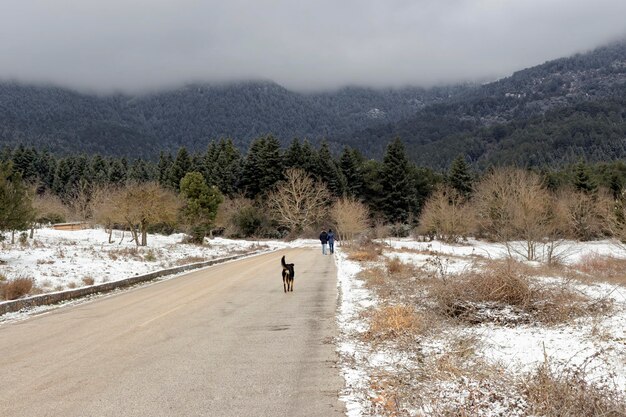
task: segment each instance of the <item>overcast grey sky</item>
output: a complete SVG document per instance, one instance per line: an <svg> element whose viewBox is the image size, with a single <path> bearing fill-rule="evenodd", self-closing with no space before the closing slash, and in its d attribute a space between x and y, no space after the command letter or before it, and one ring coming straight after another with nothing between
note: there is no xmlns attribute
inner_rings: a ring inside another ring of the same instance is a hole
<svg viewBox="0 0 626 417"><path fill-rule="evenodd" d="M626 0L618 0L212 0L2 0L0 10L0 78L31 82L49 82L75 88L108 92L113 90L134 91L174 86L188 82L269 79L296 90L327 89L345 85L389 86L437 84L473 80L487 80L509 75L513 71L588 49L626 35Z"/></svg>

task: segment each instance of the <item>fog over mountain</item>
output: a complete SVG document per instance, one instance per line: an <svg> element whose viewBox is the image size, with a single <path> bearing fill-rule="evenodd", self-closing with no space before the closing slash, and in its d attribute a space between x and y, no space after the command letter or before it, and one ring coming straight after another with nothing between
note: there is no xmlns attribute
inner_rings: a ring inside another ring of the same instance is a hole
<svg viewBox="0 0 626 417"><path fill-rule="evenodd" d="M117 91L132 93L175 87L191 82L214 82L255 79L272 80L294 91L331 89L346 85L377 87L414 85L426 86L464 81L492 80L552 58L590 49L625 35L626 2L622 0L521 0L361 0L298 2L283 0L228 1L166 0L103 1L93 0L70 2L63 0L8 0L3 3L0 31L0 80L14 80L27 83L47 83L87 91L106 93Z"/></svg>

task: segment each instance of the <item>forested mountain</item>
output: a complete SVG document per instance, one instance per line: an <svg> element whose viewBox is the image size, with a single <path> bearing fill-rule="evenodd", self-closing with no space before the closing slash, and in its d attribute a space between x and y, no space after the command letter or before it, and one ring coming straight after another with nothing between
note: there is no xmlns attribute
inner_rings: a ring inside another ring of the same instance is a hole
<svg viewBox="0 0 626 417"><path fill-rule="evenodd" d="M115 156L156 158L161 150L174 151L183 145L192 151L205 149L211 139L230 137L239 149L245 151L252 140L270 133L285 147L293 138L307 138L314 144L327 137L331 150L337 152L346 144L361 151L367 156L380 158L389 140L398 137L402 139L412 160L424 166L445 169L458 154L465 154L471 162L484 166L501 163L515 163L525 165L562 164L584 157L593 160L607 160L626 157L626 143L624 107L626 98L626 43L621 41L587 53L560 59L514 73L509 77L483 85L465 85L429 89L411 88L381 90L351 87L325 93L296 93L271 82L246 82L223 85L196 84L177 89L135 96L121 95L97 96L55 87L27 86L11 83L0 84L0 146L22 144L44 148L60 155L81 152Z"/></svg>
<svg viewBox="0 0 626 417"><path fill-rule="evenodd" d="M102 97L93 95L82 94L61 88L25 86L11 83L0 84L0 144L11 145L22 144L47 148L56 153L95 152L105 155L156 157L161 150L175 150L181 146L194 150L204 149L210 140L229 136L240 149L245 149L254 138L268 134L276 136L285 145L295 137L308 138L315 142L324 137L343 135L366 126L374 126L382 121L394 123L413 114L425 105L447 99L450 93L464 89L459 87L433 89L407 88L396 90L377 90L361 88L346 88L333 92L310 94L295 93L271 82L247 82L227 85L191 85L180 89L132 97L120 95Z"/></svg>
<svg viewBox="0 0 626 417"><path fill-rule="evenodd" d="M460 153L466 154L471 161L484 165L513 162L525 165L564 164L581 157L599 161L626 157L626 136L624 128L626 89L626 43L622 42L599 48L591 52L557 60L517 72L510 77L451 95L447 101L426 106L413 116L396 123L385 123L333 139L368 151L370 155L380 155L383 148L380 144L392 137L402 137L412 159L421 164L433 167L446 167Z"/></svg>

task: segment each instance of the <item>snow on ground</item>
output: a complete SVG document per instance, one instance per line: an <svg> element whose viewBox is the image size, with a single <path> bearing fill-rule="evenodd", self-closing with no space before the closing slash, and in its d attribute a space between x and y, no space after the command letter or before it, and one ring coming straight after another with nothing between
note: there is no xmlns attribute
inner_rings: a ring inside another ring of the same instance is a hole
<svg viewBox="0 0 626 417"><path fill-rule="evenodd" d="M26 277L33 278L37 287L46 292L84 286L92 280L94 284L118 280L175 266L203 261L256 250L268 250L298 246L308 246L319 242L310 240L298 240L293 242L236 240L217 238L207 240L207 244L203 246L182 243L183 234L173 234L168 236L156 234L148 234L148 247L137 247L128 232L113 231L113 243L109 243L109 235L102 229L91 229L72 231L61 231L50 228L43 228L35 231L34 239L29 239L26 245L15 244L11 245L7 239L0 244L0 273L9 279L17 277Z"/></svg>
<svg viewBox="0 0 626 417"><path fill-rule="evenodd" d="M626 392L626 287L608 283L585 283L576 281L568 283L575 291L596 300L612 300L613 310L607 315L583 317L561 324L549 326L536 323L518 325L491 323L476 325L462 324L455 328L454 333L476 338L478 347L476 357L490 364L502 367L512 378L527 375L547 360L553 369L584 369L587 381L602 386L611 387L618 392ZM366 309L377 302L376 296L366 289L357 274L365 267L377 266L350 261L343 253L336 257L340 295L339 317L341 369L347 384L342 399L347 405L350 417L377 415L372 406L371 377L382 370L389 371L388 365L396 360L398 353L388 348L381 353L358 336L367 330L368 324L362 317ZM472 240L461 244L448 244L440 242L420 242L409 239L385 239L384 259L395 257L406 263L452 276L471 268L476 258L499 259L508 256L505 245ZM610 241L591 242L559 242L558 253L563 264L573 265L590 255L626 258L626 249ZM501 415L524 415L524 400L512 398L509 392L508 401L518 401L514 404L494 401L490 409L481 411L478 415L492 416ZM443 331L436 336L428 336L418 341L422 354L437 355L448 349L451 342ZM459 401L464 401L456 381L450 389ZM410 415L433 415L425 409L413 410ZM445 391L445 383L433 386L432 393ZM475 392L474 381L465 381L469 392ZM555 277L539 277L547 282L563 280ZM410 361L404 361L403 366L410 365ZM540 262L528 262L536 266ZM519 261L524 256L515 256Z"/></svg>

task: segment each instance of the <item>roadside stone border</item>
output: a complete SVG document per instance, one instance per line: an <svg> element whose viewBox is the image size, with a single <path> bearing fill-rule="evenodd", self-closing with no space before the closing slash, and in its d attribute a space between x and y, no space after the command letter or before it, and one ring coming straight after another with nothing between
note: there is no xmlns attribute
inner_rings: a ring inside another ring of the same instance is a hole
<svg viewBox="0 0 626 417"><path fill-rule="evenodd" d="M37 295L21 299L0 302L0 316L7 313L20 311L25 308L54 304L87 296L99 293L104 293L112 291L116 289L131 286L140 283L149 281L160 277L198 269L241 258L265 253L267 251L256 251L250 253L240 254L222 258L165 269L142 275L135 276L119 280L81 288Z"/></svg>

